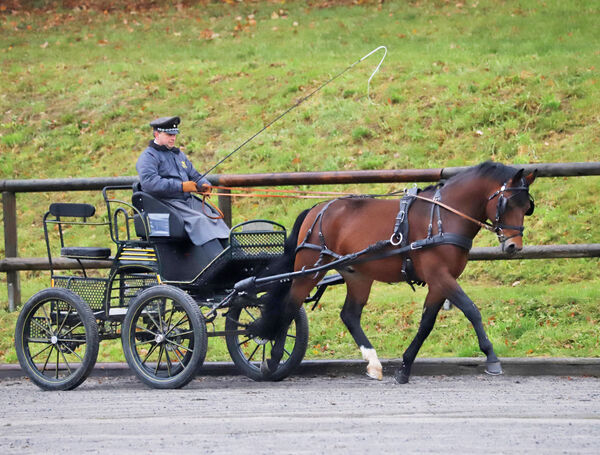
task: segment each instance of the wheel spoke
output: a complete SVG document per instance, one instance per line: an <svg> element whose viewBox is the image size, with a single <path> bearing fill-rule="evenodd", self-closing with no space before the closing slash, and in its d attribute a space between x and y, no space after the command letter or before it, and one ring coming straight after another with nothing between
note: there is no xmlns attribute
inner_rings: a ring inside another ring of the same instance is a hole
<svg viewBox="0 0 600 455"><path fill-rule="evenodd" d="M140 331L149 333L154 336L157 336L158 334L154 332L153 332L147 328L146 327L142 327L136 324L136 329L139 329Z"/></svg>
<svg viewBox="0 0 600 455"><path fill-rule="evenodd" d="M48 328L50 330L50 334L51 336L53 335L52 328L52 323L47 313L46 308L44 304L42 304L41 307L43 311L45 319L46 319ZM52 307L52 304L51 305Z"/></svg>
<svg viewBox="0 0 600 455"><path fill-rule="evenodd" d="M51 348L46 359L42 369L42 373L46 371L46 368L50 359L52 353L54 348L54 345L50 345L50 349Z"/></svg>
<svg viewBox="0 0 600 455"><path fill-rule="evenodd" d="M190 348L179 344L173 341L167 339L166 342L170 344L171 345L176 346L176 347L193 353L194 352L193 349Z"/></svg>
<svg viewBox="0 0 600 455"><path fill-rule="evenodd" d="M59 355L60 351L57 346L56 349L57 352L56 357L55 374L55 379L58 380L59 364L59 359L60 361Z"/></svg>
<svg viewBox="0 0 600 455"><path fill-rule="evenodd" d="M51 349L53 345L52 344L48 344L46 347L41 350L36 354L31 356L32 361L35 358L44 352L48 349Z"/></svg>
<svg viewBox="0 0 600 455"><path fill-rule="evenodd" d="M72 371L64 353L58 349L59 350L64 361L70 376L72 373Z"/></svg>
<svg viewBox="0 0 600 455"><path fill-rule="evenodd" d="M53 335L50 327L45 327L37 321L35 319L31 319L31 322L35 324L38 327L49 335L50 338Z"/></svg>
<svg viewBox="0 0 600 455"><path fill-rule="evenodd" d="M244 312L247 313L247 314L252 320L253 321L257 320L256 319L252 313L247 309L249 308L244 307Z"/></svg>
<svg viewBox="0 0 600 455"><path fill-rule="evenodd" d="M63 343L70 342L74 343L85 344L86 342L86 340L78 338L68 339L62 338L58 338L58 341Z"/></svg>
<svg viewBox="0 0 600 455"><path fill-rule="evenodd" d="M26 341L30 343L38 343L51 344L51 339L49 338L27 338Z"/></svg>
<svg viewBox="0 0 600 455"><path fill-rule="evenodd" d="M67 345L65 343L64 347L68 349L72 354L78 357L81 362L83 362L83 360L81 356L74 351Z"/></svg>
<svg viewBox="0 0 600 455"><path fill-rule="evenodd" d="M160 351L159 349L159 354L155 370L154 375L156 376L160 367L160 364L164 350L164 345L161 344Z"/></svg>
<svg viewBox="0 0 600 455"><path fill-rule="evenodd" d="M170 378L172 376L171 367L172 367L171 360L169 354L169 350L165 347L164 351L166 359L167 367L167 373Z"/></svg>
<svg viewBox="0 0 600 455"><path fill-rule="evenodd" d="M184 354L179 351L179 348L177 348L173 350L173 352L177 358L180 364L185 367L184 363L183 362L183 358Z"/></svg>
<svg viewBox="0 0 600 455"><path fill-rule="evenodd" d="M76 329L83 326L83 322L80 320L76 325L72 327L67 331L62 335L65 336L69 335Z"/></svg>
<svg viewBox="0 0 600 455"><path fill-rule="evenodd" d="M142 365L144 365L148 359L156 349L158 346L158 344L154 344L151 348L146 355L146 356L142 362Z"/></svg>
<svg viewBox="0 0 600 455"><path fill-rule="evenodd" d="M244 340L240 342L238 342L238 346L240 346L244 344L253 339L252 337L249 337Z"/></svg>
<svg viewBox="0 0 600 455"><path fill-rule="evenodd" d="M166 336L168 336L173 330L177 328L181 325L186 322L189 322L189 319L187 313L184 312L184 313L179 321L172 327L171 327L165 335Z"/></svg>
<svg viewBox="0 0 600 455"><path fill-rule="evenodd" d="M150 312L146 312L147 315L150 319L158 331L161 327L156 321ZM141 313L140 314L141 316ZM137 328L137 325L136 326Z"/></svg>
<svg viewBox="0 0 600 455"><path fill-rule="evenodd" d="M159 321L160 325L158 327L160 331L162 331L164 326L164 323L162 315L162 310L161 305L164 305L165 307L165 313L166 311L166 299L164 299L160 302L162 303L159 305L158 313Z"/></svg>
<svg viewBox="0 0 600 455"><path fill-rule="evenodd" d="M257 344L251 355L247 357L248 362L250 362L254 356L256 352L257 352L261 345ZM263 353L263 361L264 359L264 351Z"/></svg>
<svg viewBox="0 0 600 455"><path fill-rule="evenodd" d="M62 322L58 328L57 329L56 333L59 334L62 330L68 318L68 317L71 313L71 306L69 305L67 313L64 318ZM58 308L57 309L57 326L60 319L60 312Z"/></svg>

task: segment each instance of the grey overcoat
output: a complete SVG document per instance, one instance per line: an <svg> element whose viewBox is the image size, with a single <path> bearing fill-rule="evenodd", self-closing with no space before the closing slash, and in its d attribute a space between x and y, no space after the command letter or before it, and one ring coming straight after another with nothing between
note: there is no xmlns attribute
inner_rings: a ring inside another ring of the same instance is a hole
<svg viewBox="0 0 600 455"><path fill-rule="evenodd" d="M154 196L179 211L184 219L186 230L192 242L196 245L202 245L215 238L226 239L229 235L229 229L223 220L212 220L203 213L202 201L188 193L182 191L182 181L194 181L199 186L209 181L202 177L189 160L178 148L169 149L164 146L160 146L151 141L149 145L142 153L137 162L136 167L140 180L142 190ZM203 210L209 210L209 206L205 205Z"/></svg>

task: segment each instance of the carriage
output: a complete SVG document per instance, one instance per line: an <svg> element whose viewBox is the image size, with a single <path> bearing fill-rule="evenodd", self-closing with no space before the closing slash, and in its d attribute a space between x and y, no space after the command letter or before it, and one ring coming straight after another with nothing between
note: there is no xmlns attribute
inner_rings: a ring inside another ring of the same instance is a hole
<svg viewBox="0 0 600 455"><path fill-rule="evenodd" d="M154 388L177 388L186 385L201 369L206 354L208 337L223 336L232 360L242 373L255 380L263 379L260 368L274 342L250 335L246 327L260 315L260 293L235 290L235 284L241 280L269 273L269 264L283 254L287 231L281 224L267 220L246 221L233 227L227 241L215 239L199 247L190 242L179 214L134 184L131 202L118 199L117 195L131 191L131 187L117 186L105 187L102 192L107 209L107 221L94 222L95 209L94 205L79 203L52 203L43 219L44 234L51 271L51 287L38 292L23 306L16 325L15 346L21 367L36 385L46 390L70 390L81 384L91 372L97 359L100 341L120 338L127 363L141 381ZM283 361L269 380L280 380L288 376L301 361L307 348L308 328L306 313L303 308L295 317L286 335ZM66 232L76 225L91 226L107 225L117 250L112 259L110 248L70 246ZM52 241L60 243L60 256L78 260L81 270L67 275L54 271ZM84 263L91 259L112 261L108 277L89 276ZM341 277L333 275L322 281L307 301L317 303L329 285L342 282ZM224 330L207 330L217 318L224 318Z"/></svg>

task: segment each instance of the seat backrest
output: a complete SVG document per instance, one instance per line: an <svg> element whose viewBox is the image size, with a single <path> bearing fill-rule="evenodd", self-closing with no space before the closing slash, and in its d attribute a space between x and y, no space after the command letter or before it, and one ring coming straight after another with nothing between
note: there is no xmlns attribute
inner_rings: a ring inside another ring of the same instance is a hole
<svg viewBox="0 0 600 455"><path fill-rule="evenodd" d="M93 205L82 203L52 203L49 208L49 213L56 217L76 217L87 218L93 216L95 213L95 208Z"/></svg>
<svg viewBox="0 0 600 455"><path fill-rule="evenodd" d="M135 191L135 184L132 199L132 205L140 211L144 220L150 228L150 238L161 238L179 240L189 239L185 227L183 218L179 212L148 193L141 191ZM146 232L144 224L137 213L134 217L134 224L137 235L145 239Z"/></svg>

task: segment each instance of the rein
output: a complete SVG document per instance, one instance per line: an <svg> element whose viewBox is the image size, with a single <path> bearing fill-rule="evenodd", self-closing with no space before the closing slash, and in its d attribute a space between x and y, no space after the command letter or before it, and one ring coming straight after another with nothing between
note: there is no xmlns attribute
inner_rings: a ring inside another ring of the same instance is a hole
<svg viewBox="0 0 600 455"><path fill-rule="evenodd" d="M486 222L482 222L478 220L473 218L466 214L455 209L440 201L433 199L426 198L422 196L416 195L412 196L416 198L439 206L483 228L491 232L497 232L497 228L493 225Z"/></svg>

